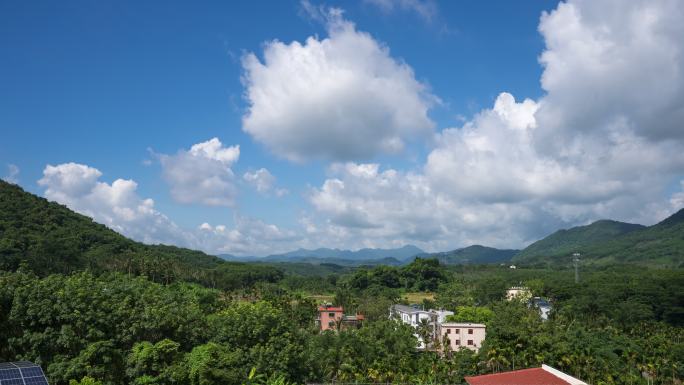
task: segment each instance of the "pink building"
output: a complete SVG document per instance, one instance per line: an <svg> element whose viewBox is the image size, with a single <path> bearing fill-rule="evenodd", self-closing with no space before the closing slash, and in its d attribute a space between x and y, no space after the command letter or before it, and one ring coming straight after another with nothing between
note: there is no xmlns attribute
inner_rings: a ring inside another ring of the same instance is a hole
<svg viewBox="0 0 684 385"><path fill-rule="evenodd" d="M439 325L439 331L440 341L443 345L443 349L446 350L456 351L460 349L465 348L476 351L481 347L486 335L486 326L483 324L446 322Z"/></svg>
<svg viewBox="0 0 684 385"><path fill-rule="evenodd" d="M349 315L345 315L344 310L342 306L322 305L318 307L318 316L316 321L321 331L330 330L335 330L339 327L342 328L353 327L351 326L359 327L364 319L363 314Z"/></svg>

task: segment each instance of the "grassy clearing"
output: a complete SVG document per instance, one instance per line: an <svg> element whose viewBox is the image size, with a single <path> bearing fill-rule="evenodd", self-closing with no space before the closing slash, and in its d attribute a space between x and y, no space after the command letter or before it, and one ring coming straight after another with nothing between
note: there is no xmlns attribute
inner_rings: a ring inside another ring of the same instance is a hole
<svg viewBox="0 0 684 385"><path fill-rule="evenodd" d="M402 295L402 299L410 303L415 303L419 304L423 302L424 299L433 300L434 300L434 293L426 292L409 292Z"/></svg>
<svg viewBox="0 0 684 385"><path fill-rule="evenodd" d="M320 295L309 295L308 298L312 299L317 303L333 303L334 297L334 295L330 294L322 294Z"/></svg>

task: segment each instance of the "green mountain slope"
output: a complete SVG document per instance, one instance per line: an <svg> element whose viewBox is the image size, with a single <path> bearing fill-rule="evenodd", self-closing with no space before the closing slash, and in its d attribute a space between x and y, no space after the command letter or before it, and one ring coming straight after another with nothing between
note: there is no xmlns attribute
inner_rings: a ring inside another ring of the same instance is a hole
<svg viewBox="0 0 684 385"><path fill-rule="evenodd" d="M670 267L684 267L684 210L681 210L658 224L648 227L638 225L606 220L597 221L587 226L582 226L560 231L530 245L515 256L513 260L520 263L527 263L561 261L569 264L571 253L580 252L584 261L603 264L608 263L633 263L647 265L658 265Z"/></svg>
<svg viewBox="0 0 684 385"><path fill-rule="evenodd" d="M588 256L621 262L647 262L651 264L667 265L673 267L684 267L684 208L678 212L657 224L637 231L626 234L606 242L592 244L587 250Z"/></svg>
<svg viewBox="0 0 684 385"><path fill-rule="evenodd" d="M515 261L529 260L539 257L567 256L575 252L585 251L586 247L594 243L603 242L611 240L617 236L645 228L644 226L636 224L632 224L609 220L600 220L586 226L581 226L560 230L530 245L518 253L514 258Z"/></svg>
<svg viewBox="0 0 684 385"><path fill-rule="evenodd" d="M23 264L40 275L88 270L95 272L118 271L134 275L145 275L157 282L172 282L178 280L199 282L206 285L226 288L244 285L259 279L275 280L283 276L279 270L268 266L257 266L225 261L198 251L163 245L147 245L133 241L92 220L88 217L78 214L61 205L33 195L14 185L0 180L0 270L15 270Z"/></svg>
<svg viewBox="0 0 684 385"><path fill-rule="evenodd" d="M422 255L421 257L436 258L443 264L478 264L499 263L508 262L520 250L510 249L499 249L478 245L473 245L467 247L450 251Z"/></svg>

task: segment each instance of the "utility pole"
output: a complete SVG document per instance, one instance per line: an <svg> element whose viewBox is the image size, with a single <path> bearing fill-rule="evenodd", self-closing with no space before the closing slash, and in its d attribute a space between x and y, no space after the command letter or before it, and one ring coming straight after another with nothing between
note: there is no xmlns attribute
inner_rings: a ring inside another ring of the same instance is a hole
<svg viewBox="0 0 684 385"><path fill-rule="evenodd" d="M580 257L580 253L573 253L573 262L575 274L575 282L576 284L579 283L579 269Z"/></svg>

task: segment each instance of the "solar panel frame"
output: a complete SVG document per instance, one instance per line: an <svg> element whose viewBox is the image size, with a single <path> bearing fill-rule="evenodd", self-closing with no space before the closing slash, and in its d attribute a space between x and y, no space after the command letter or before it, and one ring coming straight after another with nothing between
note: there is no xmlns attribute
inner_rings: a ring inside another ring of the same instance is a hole
<svg viewBox="0 0 684 385"><path fill-rule="evenodd" d="M20 361L16 362L12 362L0 363L0 385L49 385L44 373L40 366L28 361Z"/></svg>

